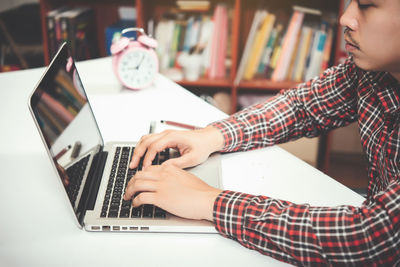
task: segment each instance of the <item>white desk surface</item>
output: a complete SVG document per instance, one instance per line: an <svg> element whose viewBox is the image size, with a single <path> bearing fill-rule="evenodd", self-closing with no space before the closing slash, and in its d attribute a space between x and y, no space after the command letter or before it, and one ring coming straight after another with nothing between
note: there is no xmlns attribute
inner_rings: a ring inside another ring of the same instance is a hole
<svg viewBox="0 0 400 267"><path fill-rule="evenodd" d="M33 69L0 74L0 123L1 127L0 150L0 208L1 212L0 229L0 266L201 266L280 266L285 264L245 248L233 241L216 234L101 233L90 233L76 227L67 207L68 201L58 194L60 187L27 107L28 97L44 72L44 68ZM110 58L78 62L77 66L105 140L136 140L149 129L149 121L155 119L174 120L203 126L226 115L160 75L152 88L135 92L122 89L113 75ZM261 194L302 203L330 206L343 204L360 205L364 199L349 189L278 147L273 147L250 152L222 155L224 188L257 194Z"/></svg>

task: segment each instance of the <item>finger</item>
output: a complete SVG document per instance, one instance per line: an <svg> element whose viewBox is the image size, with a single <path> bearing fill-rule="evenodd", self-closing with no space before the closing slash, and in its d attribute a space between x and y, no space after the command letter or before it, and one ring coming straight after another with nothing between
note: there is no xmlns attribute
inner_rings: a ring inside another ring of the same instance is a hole
<svg viewBox="0 0 400 267"><path fill-rule="evenodd" d="M177 145L173 138L172 140L168 132L164 132L160 135L158 139L152 141L154 142L147 147L147 151L144 157L143 162L143 168L146 168L152 165L152 161L153 161L157 153L159 153L163 151L168 148L176 148Z"/></svg>
<svg viewBox="0 0 400 267"><path fill-rule="evenodd" d="M149 170L147 171L140 171L136 173L136 175L131 178L126 187L124 196L124 200L128 200L132 198L137 192L144 191L153 191L157 188L156 187L155 181L157 180L157 176L153 173L153 168L149 168Z"/></svg>
<svg viewBox="0 0 400 267"><path fill-rule="evenodd" d="M151 179L156 180L157 178L157 177L154 171L158 168L151 168L154 167L158 167L156 166L150 166L147 170L137 171L135 175L131 177L131 178L128 182L127 187L130 186L132 186L135 182L136 180L143 179Z"/></svg>
<svg viewBox="0 0 400 267"><path fill-rule="evenodd" d="M152 192L142 192L136 196L132 201L132 206L136 207L140 206L144 204L149 204L156 205L157 207L156 200L156 193Z"/></svg>
<svg viewBox="0 0 400 267"><path fill-rule="evenodd" d="M153 180L145 180L139 179L141 180L135 180L135 182L131 184L126 188L124 196L124 200L128 200L130 199L136 194L140 192L151 192L156 191L157 186L157 182Z"/></svg>
<svg viewBox="0 0 400 267"><path fill-rule="evenodd" d="M158 136L153 134L149 134L149 135L142 136L138 143L136 144L132 158L132 159L129 166L132 169L137 168L139 164L140 160L144 155L145 154L148 147L154 140L158 138Z"/></svg>

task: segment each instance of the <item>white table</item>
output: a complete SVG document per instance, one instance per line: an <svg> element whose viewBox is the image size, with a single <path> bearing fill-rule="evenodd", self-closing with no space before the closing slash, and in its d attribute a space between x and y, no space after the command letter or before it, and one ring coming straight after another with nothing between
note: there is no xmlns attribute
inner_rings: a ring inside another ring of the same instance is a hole
<svg viewBox="0 0 400 267"><path fill-rule="evenodd" d="M1 213L0 228L0 266L188 266L280 266L285 264L246 248L217 234L98 233L91 233L77 228L67 207L68 201L57 194L60 187L27 107L28 97L43 73L45 68L34 69L0 74L0 133L0 209ZM143 134L147 133L150 120L156 119L173 120L203 126L226 115L160 75L152 88L135 92L122 89L112 74L110 57L77 63L78 69L89 96L105 141L113 139L124 140L136 140ZM222 155L224 188L259 194L263 194L300 203L331 206L343 204L360 205L364 199L349 189L278 147L273 147L250 152ZM114 114L119 114L119 120L111 119ZM236 162L240 162L248 168L239 167Z"/></svg>

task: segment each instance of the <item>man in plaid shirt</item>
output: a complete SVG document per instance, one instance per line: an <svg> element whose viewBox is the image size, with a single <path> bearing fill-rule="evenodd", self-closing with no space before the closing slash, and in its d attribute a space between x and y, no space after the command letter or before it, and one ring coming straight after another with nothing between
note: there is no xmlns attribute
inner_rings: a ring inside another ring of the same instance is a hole
<svg viewBox="0 0 400 267"><path fill-rule="evenodd" d="M352 0L340 21L345 28L346 49L351 55L345 63L327 70L321 76L290 90L286 90L264 103L255 105L200 130L183 132L177 131L168 131L143 137L137 146L130 167L136 167L140 158L144 155L144 169L132 178L126 190L125 199L129 199L137 192L142 192L132 200L132 205L154 204L182 217L213 221L217 230L222 234L239 242L244 246L283 261L298 265L324 266L329 265L400 266L400 32L400 0ZM202 162L214 151L242 151L281 143L304 136L313 137L338 127L344 126L354 121L358 121L361 142L367 156L369 183L367 200L359 207L348 206L332 207L313 207L270 198L266 196L257 196L212 188L181 168L195 165ZM182 156L168 161L162 166L149 166L156 153L168 147L178 148Z"/></svg>

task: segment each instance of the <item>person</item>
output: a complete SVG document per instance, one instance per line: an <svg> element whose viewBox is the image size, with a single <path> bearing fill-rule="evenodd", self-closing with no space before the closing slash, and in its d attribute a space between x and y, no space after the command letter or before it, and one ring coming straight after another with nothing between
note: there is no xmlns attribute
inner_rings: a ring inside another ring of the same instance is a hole
<svg viewBox="0 0 400 267"><path fill-rule="evenodd" d="M282 91L271 99L238 112L226 119L213 123L202 129L190 131L167 131L142 137L134 153L130 167L136 167L140 158L144 156L144 168L130 180L124 196L126 200L133 198L131 205L154 204L181 217L210 220L221 234L238 242L247 248L253 249L282 261L296 265L324 266L329 265L382 266L400 266L400 63L400 0L352 0L339 20L345 28L344 35L349 58L343 63L328 69L319 76L292 89ZM249 150L285 142L301 137L313 137L356 121L358 122L361 143L368 161L368 196L361 206L315 207L272 198L213 188L182 169L202 162L212 153L218 151L228 152ZM179 149L181 156L170 160L159 166L149 166L155 154L167 147Z"/></svg>

